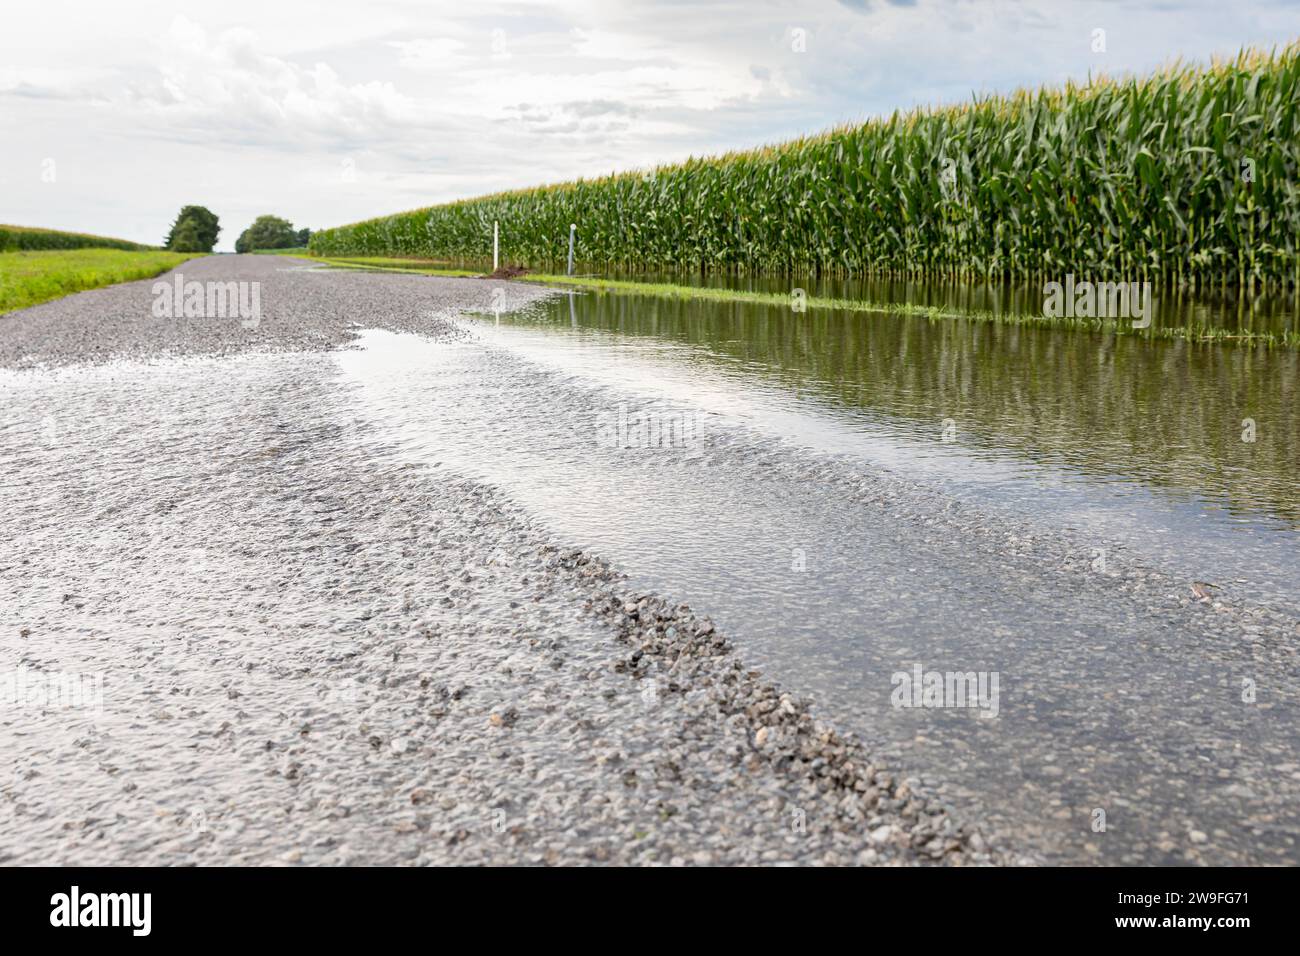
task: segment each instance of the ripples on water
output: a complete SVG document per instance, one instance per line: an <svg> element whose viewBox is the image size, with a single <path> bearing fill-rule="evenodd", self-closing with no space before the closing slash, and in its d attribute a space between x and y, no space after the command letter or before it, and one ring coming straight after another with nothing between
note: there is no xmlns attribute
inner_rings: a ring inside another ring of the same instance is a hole
<svg viewBox="0 0 1300 956"><path fill-rule="evenodd" d="M935 321L645 297L583 294L557 298L526 313L475 320L472 341L453 345L385 332L363 333L360 348L327 359L314 415L360 421L408 455L498 484L567 542L594 548L650 587L691 602L738 638L743 655L798 691L816 695L822 710L985 819L1067 859L1090 845L1086 808L1124 799L1123 826L1150 842L1141 858L1163 860L1150 846L1193 823L1230 833L1223 841L1258 853L1263 845L1242 828L1247 817L1293 827L1295 812L1269 816L1286 780L1266 768L1296 762L1294 696L1238 634L1198 635L1182 620L1153 629L1133 604L1115 608L1104 593L1055 591L1023 570L964 559L962 542L898 526L818 485L769 475L753 459L643 449L637 454L597 447L566 418L566 388L599 395L607 412L621 405L701 415L707 429L758 435L930 483L985 510L1125 543L1146 560L1275 604L1292 604L1300 587L1295 490L1300 440L1295 414L1298 352L1144 340L954 320ZM946 712L901 712L889 706L890 672L918 660L935 669L994 670L1004 674L1002 716L994 722ZM214 387L259 390L300 378L301 357L224 364ZM1254 672L1270 690L1270 710L1225 709L1226 678ZM1231 753L1231 780L1211 776ZM1255 422L1255 442L1242 441L1244 419ZM1138 845L1128 839L1105 846L1105 855ZM792 568L796 552L807 560L807 575Z"/></svg>
<svg viewBox="0 0 1300 956"><path fill-rule="evenodd" d="M908 454L935 449L947 419L964 455L1012 452L1037 468L1065 467L1105 480L1132 482L1178 496L1200 498L1246 518L1297 525L1296 477L1300 472L1300 423L1293 411L1300 396L1300 350L1157 341L962 320L936 320L816 311L800 315L777 307L599 294L582 294L506 320L517 326L561 333L569 347L677 343L693 365L708 367L738 383L747 379L764 382L869 431L915 439L920 445Z"/></svg>
<svg viewBox="0 0 1300 956"><path fill-rule="evenodd" d="M1293 698L1240 634L1202 630L1203 619L1169 620L1085 587L1063 591L1020 570L964 557L962 542L903 529L817 485L767 476L746 462L669 451L611 452L564 420L570 385L603 393L606 408L697 410L711 429L748 431L936 486L990 515L1030 521L1045 535L1070 531L1178 576L1220 582L1234 597L1295 610L1300 581L1295 490L1300 439L1295 415L1300 352L1119 337L962 320L928 320L597 293L568 295L523 313L477 320L478 343L448 348L379 333L363 335L364 350L339 357L372 421L422 460L441 460L502 487L567 541L595 549L650 587L687 598L738 637L743 655L788 685L816 696L821 710L979 818L1058 859L1173 862L1157 845L1180 845L1189 827L1211 828L1248 860L1287 852L1243 828L1244 821L1272 820L1290 797L1262 781L1296 758ZM944 712L899 711L889 706L890 673L918 660L935 669L1000 671L1007 709L995 722ZM1234 705L1224 677L1242 672L1278 688L1267 717ZM1132 840L1099 847L1088 829L1088 807L1118 806ZM792 573L794 555L806 559L809 573ZM1254 421L1254 442L1242 440L1245 419ZM1229 753L1233 774L1213 776Z"/></svg>
<svg viewBox="0 0 1300 956"><path fill-rule="evenodd" d="M1066 860L1093 849L1080 802L1143 797L1130 831L1161 842L1193 820L1230 826L1252 809L1189 771L1201 754L1250 737L1236 756L1240 775L1295 754L1288 699L1248 729L1222 709L1223 674L1251 663L1249 646L1226 634L1207 640L1086 587L1062 592L1028 570L971 559L960 540L891 522L817 483L773 475L744 453L715 455L703 448L614 450L593 441L592 421L566 417L580 395L612 414L618 406L702 415L706 432L751 432L937 485L987 511L1035 520L1042 532L1081 527L1098 542L1123 541L1145 559L1277 604L1300 583L1284 475L1239 463L1254 480L1221 481L1216 456L1238 453L1226 438L1201 445L1178 432L1176 409L1196 410L1194 435L1210 436L1254 370L1289 388L1294 366L1286 353L1205 356L1193 348L1162 347L1155 357L1098 337L866 316L793 318L724 306L577 295L522 315L475 321L476 341L450 346L382 332L363 333L363 349L337 356L361 410L384 436L418 460L435 461L500 486L566 541L597 550L646 585L691 602L736 636L745 658L819 701L820 709L987 822ZM932 668L1002 672L1007 706L997 722L890 707L890 673L919 660ZM1168 364L1205 387L1170 389L1167 405L1131 373ZM1262 402L1260 418L1293 428L1279 405ZM957 423L953 441L945 441L944 418ZM1114 860L1136 844L1113 844Z"/></svg>

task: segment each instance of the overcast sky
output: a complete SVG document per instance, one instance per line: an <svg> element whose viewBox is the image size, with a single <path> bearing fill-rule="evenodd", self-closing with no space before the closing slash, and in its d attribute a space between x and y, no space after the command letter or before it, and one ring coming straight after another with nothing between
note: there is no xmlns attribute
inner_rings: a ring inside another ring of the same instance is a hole
<svg viewBox="0 0 1300 956"><path fill-rule="evenodd" d="M572 2L229 0L214 2L43 2L6 4L0 49L0 222L81 230L157 244L181 204L205 204L221 217L223 250L257 214L273 213L314 229L490 191L634 168L778 140L902 108L1105 72L1145 71L1179 56L1198 61L1248 45L1277 46L1300 36L1300 7L1295 0L1166 0L1132 3L1061 0L849 0L802 3L579 0ZM1095 51L1095 30L1104 30L1105 52Z"/></svg>

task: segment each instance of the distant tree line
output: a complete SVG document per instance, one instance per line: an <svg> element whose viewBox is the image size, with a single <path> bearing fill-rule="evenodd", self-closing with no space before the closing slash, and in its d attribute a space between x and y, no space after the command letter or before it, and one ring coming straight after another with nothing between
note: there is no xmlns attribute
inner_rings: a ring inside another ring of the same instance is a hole
<svg viewBox="0 0 1300 956"><path fill-rule="evenodd" d="M307 246L311 236L311 230L306 228L296 230L288 220L272 215L261 215L240 235L234 247L237 253L245 253L265 249L303 248Z"/></svg>

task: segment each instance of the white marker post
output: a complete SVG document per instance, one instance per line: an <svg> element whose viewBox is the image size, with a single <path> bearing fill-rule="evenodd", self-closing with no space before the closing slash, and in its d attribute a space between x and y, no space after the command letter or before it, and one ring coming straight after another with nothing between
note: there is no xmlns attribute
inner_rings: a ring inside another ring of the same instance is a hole
<svg viewBox="0 0 1300 956"><path fill-rule="evenodd" d="M493 249L493 271L496 272L499 267L499 222L494 220Z"/></svg>
<svg viewBox="0 0 1300 956"><path fill-rule="evenodd" d="M575 244L576 224L571 223L570 228L567 274L571 276L574 271L574 252Z"/></svg>

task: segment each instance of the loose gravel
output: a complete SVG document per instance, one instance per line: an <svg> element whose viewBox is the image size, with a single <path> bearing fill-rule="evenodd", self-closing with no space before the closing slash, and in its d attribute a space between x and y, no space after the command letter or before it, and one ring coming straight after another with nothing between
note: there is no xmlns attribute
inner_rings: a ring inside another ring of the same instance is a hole
<svg viewBox="0 0 1300 956"><path fill-rule="evenodd" d="M317 351L349 344L364 319L366 328L445 335L453 332L448 320L463 312L512 311L553 293L537 287L493 281L361 273L330 270L306 260L279 256L239 255L192 260L159 278L93 290L0 316L0 368L52 368L129 359L193 356L230 356L244 353ZM248 325L238 318L160 319L153 314L155 283L173 284L177 272L187 281L259 283L260 321Z"/></svg>

